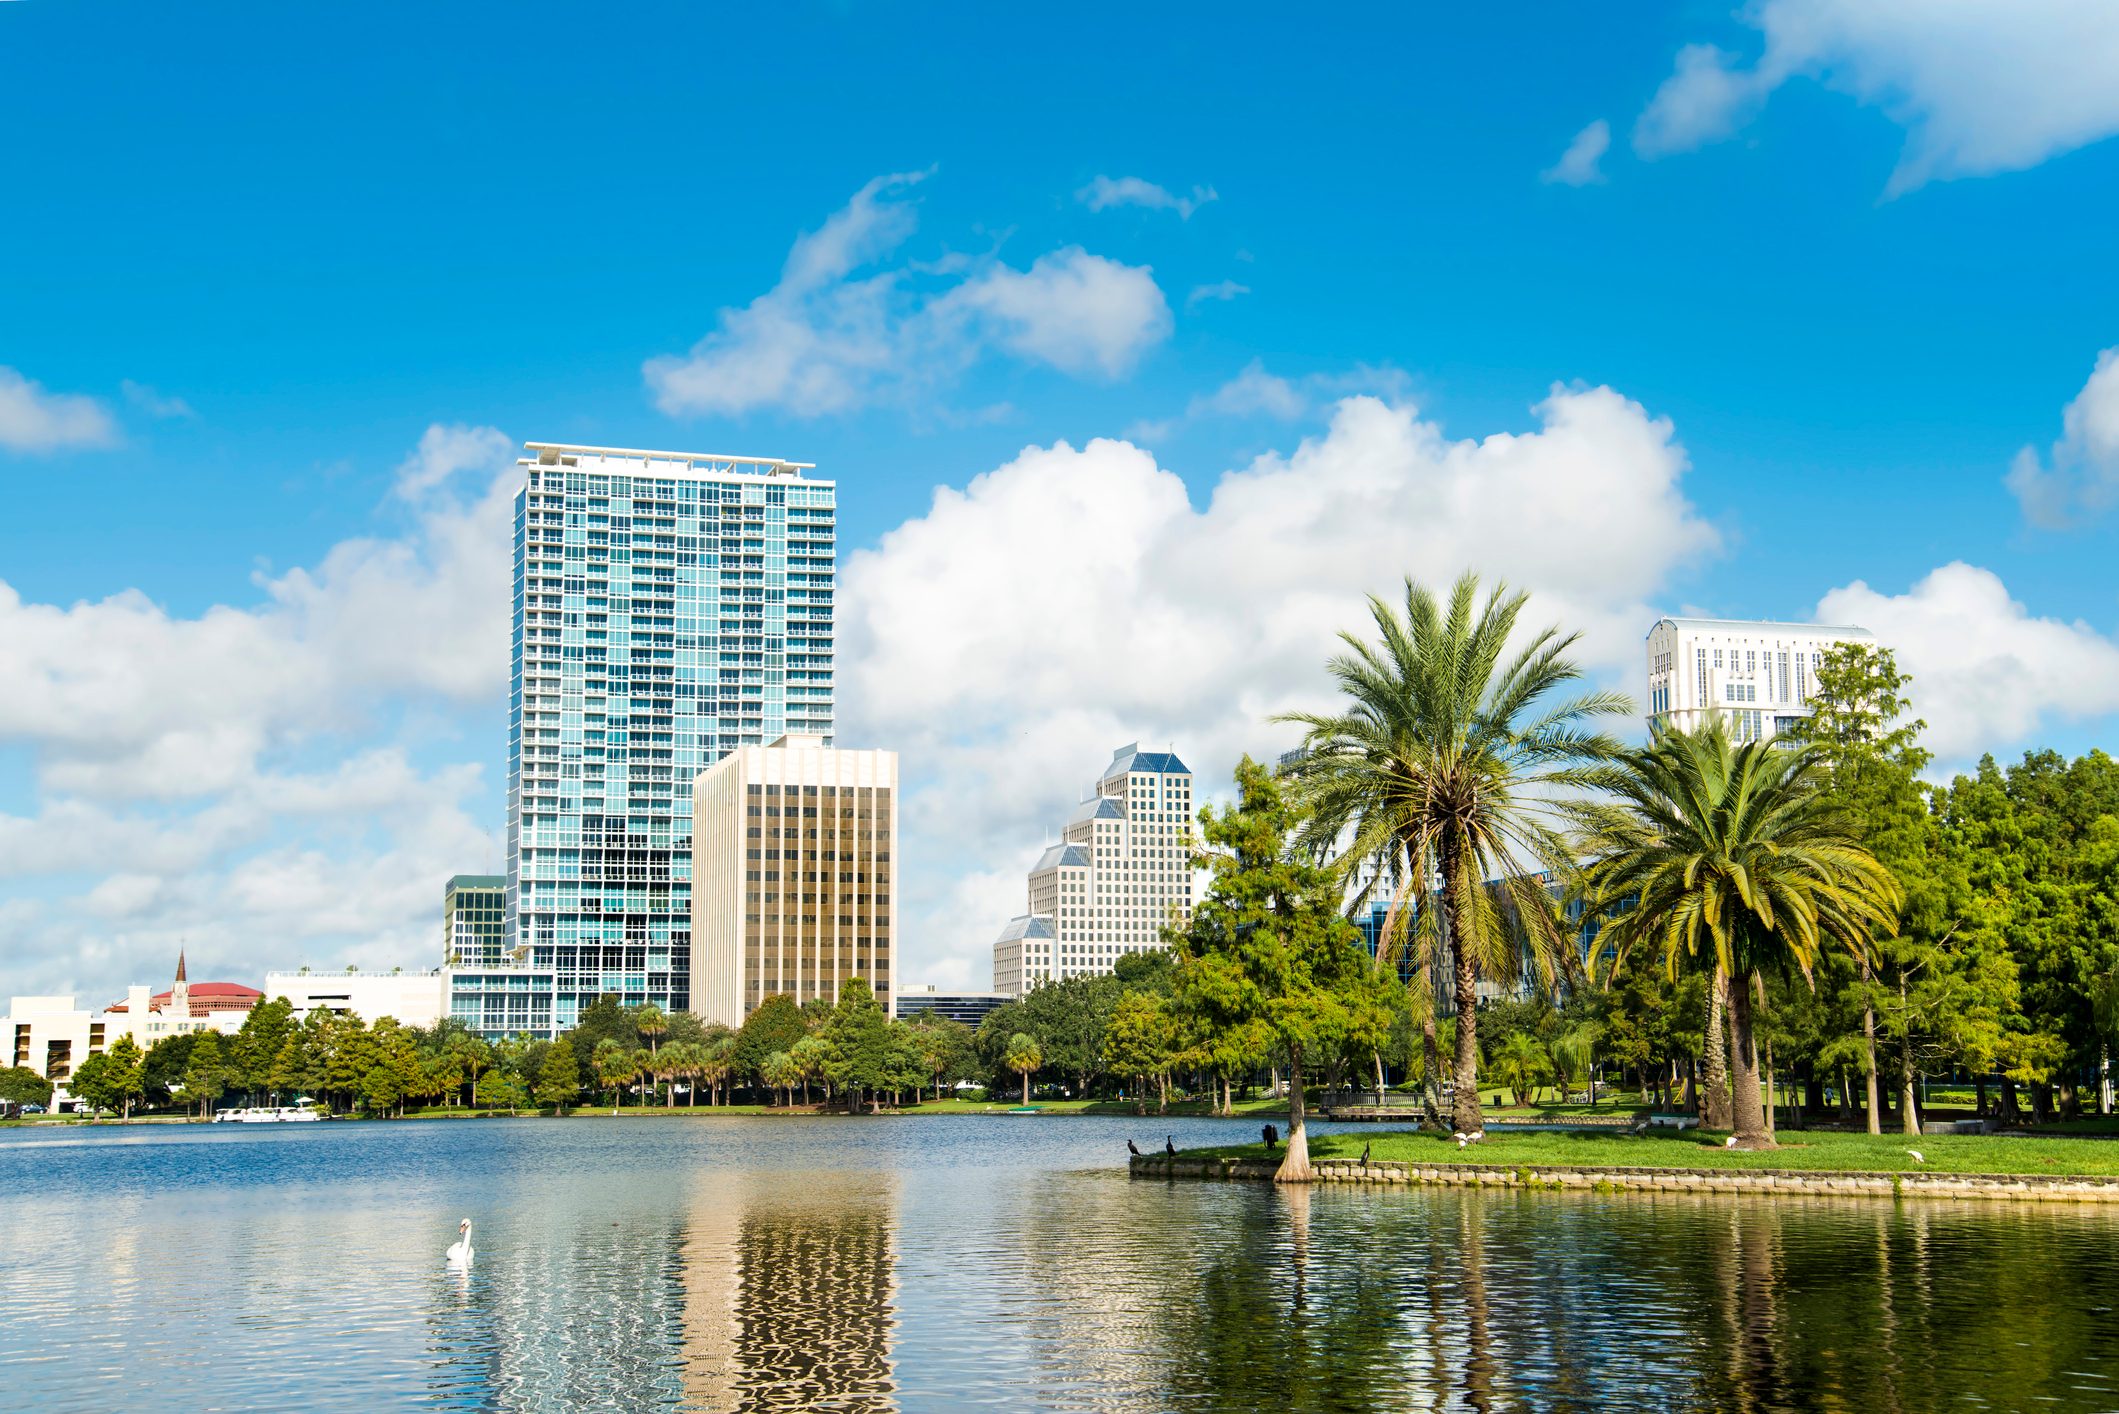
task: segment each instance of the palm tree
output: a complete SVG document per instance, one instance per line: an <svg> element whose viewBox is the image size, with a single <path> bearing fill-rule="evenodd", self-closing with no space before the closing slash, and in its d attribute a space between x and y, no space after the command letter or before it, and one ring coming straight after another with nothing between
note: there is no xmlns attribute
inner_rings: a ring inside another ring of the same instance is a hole
<svg viewBox="0 0 2119 1414"><path fill-rule="evenodd" d="M1339 712L1284 715L1306 729L1303 752L1287 773L1307 817L1295 844L1319 858L1334 856L1349 883L1368 869L1398 897L1424 895L1439 879L1439 906L1410 909L1428 959L1447 948L1456 1013L1453 1126L1462 1133L1483 1129L1477 1082L1476 1011L1480 979L1515 979L1527 964L1543 981L1576 962L1540 871L1566 876L1574 865L1561 822L1569 796L1602 785L1621 745L1591 723L1631 709L1623 694L1599 691L1557 698L1582 673L1568 656L1578 637L1549 627L1509 651L1527 597L1498 584L1480 601L1478 578L1467 573L1452 588L1446 608L1409 578L1403 616L1378 596L1369 601L1378 639L1373 645L1349 633L1328 670L1347 700ZM1395 906L1386 930L1406 928Z"/></svg>
<svg viewBox="0 0 2119 1414"><path fill-rule="evenodd" d="M1029 1104L1030 1075L1043 1066L1042 1050L1035 1038L1025 1033L1015 1033L1010 1039L1003 1057L1005 1066L1021 1076L1022 1090L1022 1103L1026 1108Z"/></svg>
<svg viewBox="0 0 2119 1414"><path fill-rule="evenodd" d="M1658 730L1646 747L1626 753L1612 800L1581 808L1592 898L1601 909L1631 897L1635 906L1610 916L1599 935L1614 968L1635 945L1659 948L1673 977L1686 964L1717 968L1729 978L1733 1128L1739 1148L1775 1148L1764 1121L1754 1027L1755 986L1765 970L1797 971L1808 981L1825 946L1840 946L1859 960L1869 956L1874 935L1893 932L1903 895L1895 879L1852 835L1821 789L1825 766L1815 747L1753 741L1735 745L1717 716L1693 731Z"/></svg>
<svg viewBox="0 0 2119 1414"><path fill-rule="evenodd" d="M710 1104L719 1103L720 1088L731 1072L734 1041L732 1035L725 1035L704 1044L699 1077L707 1082L710 1088Z"/></svg>
<svg viewBox="0 0 2119 1414"><path fill-rule="evenodd" d="M632 1052L616 1039L607 1037L598 1042L592 1053L592 1065L600 1082L611 1094L614 1118L618 1113L620 1092L623 1085L631 1080L636 1073Z"/></svg>
<svg viewBox="0 0 2119 1414"><path fill-rule="evenodd" d="M648 1044L648 1049L651 1054L657 1049L659 1041L669 1030L668 1016L655 1003L645 1003L638 1008L634 1019L635 1029Z"/></svg>
<svg viewBox="0 0 2119 1414"><path fill-rule="evenodd" d="M1492 1057L1490 1067L1499 1081L1513 1092L1519 1105L1524 1104L1527 1096L1534 1100L1536 1087L1548 1078L1552 1070L1552 1063L1544 1048L1528 1032L1518 1031L1510 1034Z"/></svg>

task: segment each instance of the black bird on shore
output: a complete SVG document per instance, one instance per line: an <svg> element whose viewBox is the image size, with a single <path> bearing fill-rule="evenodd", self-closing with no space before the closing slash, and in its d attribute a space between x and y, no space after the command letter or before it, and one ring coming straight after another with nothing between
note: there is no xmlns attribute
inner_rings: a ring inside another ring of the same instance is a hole
<svg viewBox="0 0 2119 1414"><path fill-rule="evenodd" d="M1360 1165L1365 1166L1369 1163L1371 1150L1371 1146L1369 1142L1365 1141L1363 1150L1360 1157Z"/></svg>
<svg viewBox="0 0 2119 1414"><path fill-rule="evenodd" d="M1174 1137L1170 1136L1166 1136L1166 1155L1171 1158L1174 1158L1178 1152L1174 1144Z"/></svg>
<svg viewBox="0 0 2119 1414"><path fill-rule="evenodd" d="M1133 1140L1128 1139L1126 1143L1129 1153L1134 1156L1140 1156L1141 1152Z"/></svg>
<svg viewBox="0 0 2119 1414"><path fill-rule="evenodd" d="M1266 1123L1263 1127L1262 1132L1263 1142L1269 1154L1273 1151L1279 1137L1276 1126L1271 1123Z"/></svg>

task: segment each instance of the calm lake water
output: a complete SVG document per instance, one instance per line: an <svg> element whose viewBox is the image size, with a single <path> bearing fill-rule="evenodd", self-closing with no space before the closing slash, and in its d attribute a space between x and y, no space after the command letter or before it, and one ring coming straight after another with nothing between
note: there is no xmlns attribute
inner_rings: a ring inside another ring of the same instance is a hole
<svg viewBox="0 0 2119 1414"><path fill-rule="evenodd" d="M1232 1143L1256 1126L1230 1122L919 1117L895 1120L650 1119L17 1130L0 1135L0 1402L17 1409L771 1409L878 1410L1837 1409L2119 1409L2119 1214L2104 1208L1320 1189L1128 1181L1123 1142ZM443 1268L461 1216L474 1219L477 1259L468 1275Z"/></svg>

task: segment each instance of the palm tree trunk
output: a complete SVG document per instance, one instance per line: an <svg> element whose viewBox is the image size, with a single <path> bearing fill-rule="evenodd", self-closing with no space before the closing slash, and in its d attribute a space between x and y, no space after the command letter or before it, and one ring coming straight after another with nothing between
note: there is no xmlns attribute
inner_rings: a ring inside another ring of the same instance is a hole
<svg viewBox="0 0 2119 1414"><path fill-rule="evenodd" d="M1731 1103L1729 1091L1726 1010L1730 984L1729 977L1717 960L1708 991L1708 1009L1704 1048L1705 1060L1704 1127L1719 1130L1731 1129Z"/></svg>
<svg viewBox="0 0 2119 1414"><path fill-rule="evenodd" d="M1750 977L1732 979L1729 996L1733 1036L1731 1053L1733 1126L1737 1148L1752 1150L1776 1148L1775 1140L1765 1131L1760 1090L1758 1056L1754 1032L1754 1016Z"/></svg>
<svg viewBox="0 0 2119 1414"><path fill-rule="evenodd" d="M1440 1084L1440 1058L1436 1024L1431 1011L1422 1025L1423 1066L1422 1098L1425 1123L1440 1130L1443 1125Z"/></svg>
<svg viewBox="0 0 2119 1414"><path fill-rule="evenodd" d="M1314 1174L1310 1164L1306 1133L1301 1050L1291 1046L1289 1073L1289 1129L1283 1161L1273 1178L1276 1183L1306 1183L1313 1180Z"/></svg>
<svg viewBox="0 0 2119 1414"><path fill-rule="evenodd" d="M1873 978L1868 962L1864 959L1862 977L1865 986L1863 1017L1866 1058L1866 1131L1872 1135L1881 1134L1881 1100L1879 1091L1874 1004L1867 995L1866 986Z"/></svg>
<svg viewBox="0 0 2119 1414"><path fill-rule="evenodd" d="M1029 1104L1029 1070L1020 1072L1022 1088L1022 1105L1027 1108Z"/></svg>
<svg viewBox="0 0 2119 1414"><path fill-rule="evenodd" d="M1478 1087L1476 1026L1477 984L1476 962L1465 935L1474 914L1460 854L1454 847L1445 847L1443 889L1447 917L1444 924L1452 961L1456 1007L1453 1124L1456 1132L1468 1134L1483 1131L1483 1118Z"/></svg>

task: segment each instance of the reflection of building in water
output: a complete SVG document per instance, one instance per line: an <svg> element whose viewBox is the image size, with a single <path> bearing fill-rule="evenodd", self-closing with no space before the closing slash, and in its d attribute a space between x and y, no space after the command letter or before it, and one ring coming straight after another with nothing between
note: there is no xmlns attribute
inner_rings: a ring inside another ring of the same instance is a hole
<svg viewBox="0 0 2119 1414"><path fill-rule="evenodd" d="M438 1402L523 1409L642 1409L671 1407L680 1396L674 1358L680 1335L682 1291L674 1276L681 1231L675 1212L644 1210L677 1202L673 1185L619 1197L604 1211L529 1196L510 1213L506 1230L480 1234L475 1270L439 1274L428 1319L431 1394Z"/></svg>
<svg viewBox="0 0 2119 1414"><path fill-rule="evenodd" d="M797 1186L779 1175L704 1173L693 1193L682 1266L685 1400L688 1407L719 1410L824 1409L881 1412L897 1408L891 1351L895 1322L895 1233L898 1216L898 1178L895 1173L806 1174Z"/></svg>

